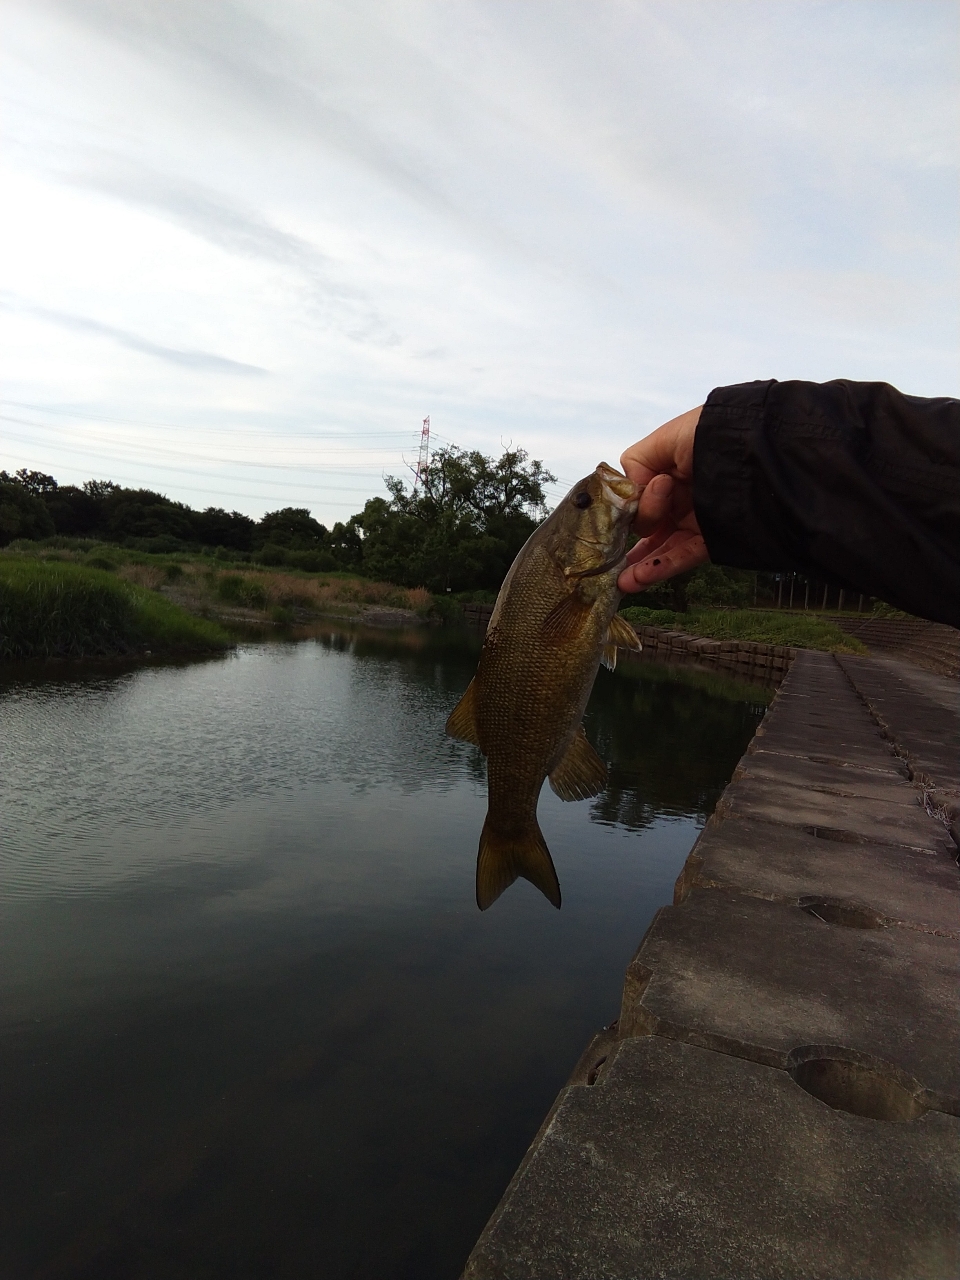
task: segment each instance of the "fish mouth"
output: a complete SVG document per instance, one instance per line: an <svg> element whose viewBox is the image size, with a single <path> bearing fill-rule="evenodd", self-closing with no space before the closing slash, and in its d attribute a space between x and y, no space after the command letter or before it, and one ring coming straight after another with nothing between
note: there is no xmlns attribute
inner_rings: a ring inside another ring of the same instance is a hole
<svg viewBox="0 0 960 1280"><path fill-rule="evenodd" d="M642 489L621 472L602 461L596 468L596 473L600 479L602 491L605 499L618 510L635 512Z"/></svg>

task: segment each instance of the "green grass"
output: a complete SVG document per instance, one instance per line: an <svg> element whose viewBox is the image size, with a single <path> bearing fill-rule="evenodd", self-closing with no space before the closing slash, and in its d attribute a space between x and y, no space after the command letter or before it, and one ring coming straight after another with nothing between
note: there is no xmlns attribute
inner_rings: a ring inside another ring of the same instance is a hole
<svg viewBox="0 0 960 1280"><path fill-rule="evenodd" d="M120 580L110 571L72 564L0 557L0 659L10 659L130 655L148 649L154 654L227 648L231 642L221 626L191 615L158 594Z"/></svg>
<svg viewBox="0 0 960 1280"><path fill-rule="evenodd" d="M652 625L680 631L706 638L724 640L740 640L835 652L866 653L867 649L859 640L843 632L840 626L818 615L790 613L777 610L702 610L682 614L633 606L622 610L622 617L636 625Z"/></svg>

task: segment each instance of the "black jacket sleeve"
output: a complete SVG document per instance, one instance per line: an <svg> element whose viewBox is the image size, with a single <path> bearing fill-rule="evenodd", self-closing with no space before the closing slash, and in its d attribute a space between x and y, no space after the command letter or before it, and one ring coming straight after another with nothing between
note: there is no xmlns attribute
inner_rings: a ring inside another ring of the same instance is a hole
<svg viewBox="0 0 960 1280"><path fill-rule="evenodd" d="M764 570L795 570L886 601L913 614L960 627L960 401L949 398L925 399L905 395L886 384L838 380L826 383L764 381L714 389L701 412L694 447L694 508L711 560L725 565Z"/></svg>

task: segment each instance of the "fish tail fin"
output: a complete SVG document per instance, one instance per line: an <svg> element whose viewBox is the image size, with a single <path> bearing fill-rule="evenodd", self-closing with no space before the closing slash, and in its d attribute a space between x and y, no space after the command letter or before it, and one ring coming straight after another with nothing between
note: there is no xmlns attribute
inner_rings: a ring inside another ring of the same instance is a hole
<svg viewBox="0 0 960 1280"><path fill-rule="evenodd" d="M543 893L558 910L561 904L560 886L551 856L536 821L520 834L505 835L492 828L488 817L482 830L478 855L476 885L477 904L481 910L487 909L519 876L525 878Z"/></svg>

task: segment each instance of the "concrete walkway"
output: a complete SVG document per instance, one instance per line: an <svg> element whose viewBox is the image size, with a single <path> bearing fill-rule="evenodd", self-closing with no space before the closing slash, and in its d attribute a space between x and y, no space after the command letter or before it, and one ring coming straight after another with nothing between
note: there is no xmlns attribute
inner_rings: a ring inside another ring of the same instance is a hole
<svg viewBox="0 0 960 1280"><path fill-rule="evenodd" d="M946 1280L959 1274L957 1208L960 1203L960 884L956 846L947 828L951 796L960 799L960 732L955 683L884 660L834 658L801 651L678 880L674 905L659 911L626 974L620 1021L595 1039L555 1104L467 1263L465 1280L640 1280L646 1278Z"/></svg>

